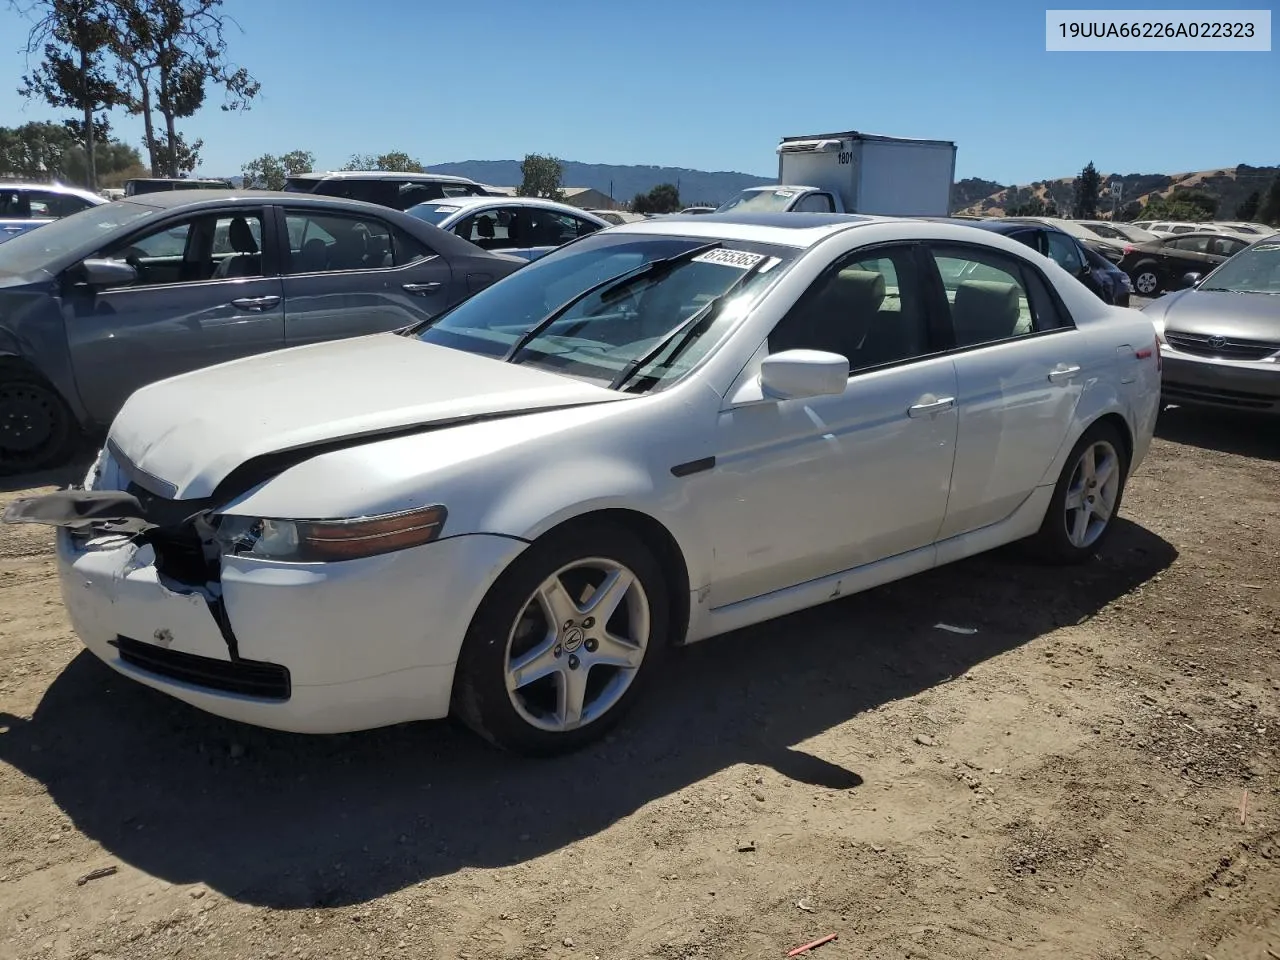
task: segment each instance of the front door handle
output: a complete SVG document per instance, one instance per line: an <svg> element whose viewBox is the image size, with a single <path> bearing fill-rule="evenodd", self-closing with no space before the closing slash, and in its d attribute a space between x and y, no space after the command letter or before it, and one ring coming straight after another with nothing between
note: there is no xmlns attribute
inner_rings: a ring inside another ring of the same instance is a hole
<svg viewBox="0 0 1280 960"><path fill-rule="evenodd" d="M402 289L409 293L417 295L424 295L436 292L444 285L440 282L427 282L423 283L407 283L402 286Z"/></svg>
<svg viewBox="0 0 1280 960"><path fill-rule="evenodd" d="M917 418L927 416L932 416L955 407L955 397L947 397L919 403L908 408L908 417Z"/></svg>
<svg viewBox="0 0 1280 960"><path fill-rule="evenodd" d="M1059 383L1068 381L1080 373L1081 369L1080 365L1070 365L1060 364L1048 373L1048 379L1052 382Z"/></svg>
<svg viewBox="0 0 1280 960"><path fill-rule="evenodd" d="M272 295L253 298L242 298L231 301L231 305L237 308L254 312L260 312L274 307L279 304L281 297Z"/></svg>

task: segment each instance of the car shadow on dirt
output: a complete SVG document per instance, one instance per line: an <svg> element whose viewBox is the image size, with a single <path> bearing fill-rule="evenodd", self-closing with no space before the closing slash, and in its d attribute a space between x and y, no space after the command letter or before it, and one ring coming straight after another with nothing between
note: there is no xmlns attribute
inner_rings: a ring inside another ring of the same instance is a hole
<svg viewBox="0 0 1280 960"><path fill-rule="evenodd" d="M1170 407L1161 412L1156 429L1156 436L1168 441L1261 460L1280 461L1280 418L1249 413L1177 407Z"/></svg>
<svg viewBox="0 0 1280 960"><path fill-rule="evenodd" d="M667 661L666 675L614 736L573 756L535 762L501 754L449 723L422 723L352 735L310 738L256 729L213 718L116 675L84 652L51 684L31 720L0 714L0 759L41 783L81 831L118 859L173 883L202 882L239 901L288 909L358 903L467 866L492 867L528 861L598 832L650 803L737 763L768 765L784 776L832 789L858 789L861 773L793 746L878 706L958 678L975 665L1064 625L1076 624L1169 566L1177 556L1174 547L1138 525L1120 521L1104 555L1079 568L1048 568L1027 563L1015 549L980 557L682 650ZM936 628L939 623L977 629L970 635Z"/></svg>
<svg viewBox="0 0 1280 960"><path fill-rule="evenodd" d="M90 451L86 446L66 465L41 471L17 474L0 474L0 494L31 490L46 487L64 488L72 484L82 482L96 455L96 451Z"/></svg>

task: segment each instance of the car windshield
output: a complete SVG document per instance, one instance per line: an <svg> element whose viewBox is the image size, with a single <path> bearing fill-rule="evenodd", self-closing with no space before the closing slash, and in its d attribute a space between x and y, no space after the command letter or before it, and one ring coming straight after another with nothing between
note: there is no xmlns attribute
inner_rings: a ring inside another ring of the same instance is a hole
<svg viewBox="0 0 1280 960"><path fill-rule="evenodd" d="M410 208L406 212L416 218L437 226L462 208L457 204L434 202L422 202Z"/></svg>
<svg viewBox="0 0 1280 960"><path fill-rule="evenodd" d="M60 219L20 234L0 245L0 275L17 276L44 269L82 248L96 248L98 240L109 238L121 227L141 220L158 212L156 207L128 200L122 200L90 207L73 216Z"/></svg>
<svg viewBox="0 0 1280 960"><path fill-rule="evenodd" d="M1259 294L1280 295L1280 235L1272 239L1259 242L1231 257L1209 275L1199 289L1205 291L1216 291L1246 294Z"/></svg>
<svg viewBox="0 0 1280 960"><path fill-rule="evenodd" d="M425 342L538 367L609 386L625 376L632 385L664 386L684 375L721 340L763 288L795 254L795 249L749 242L683 237L602 233L569 244L483 290L423 326L407 332Z"/></svg>
<svg viewBox="0 0 1280 960"><path fill-rule="evenodd" d="M792 200L797 194L796 190L780 189L768 189L766 190L744 190L720 206L716 212L723 212L734 210L741 212L778 212L785 211Z"/></svg>

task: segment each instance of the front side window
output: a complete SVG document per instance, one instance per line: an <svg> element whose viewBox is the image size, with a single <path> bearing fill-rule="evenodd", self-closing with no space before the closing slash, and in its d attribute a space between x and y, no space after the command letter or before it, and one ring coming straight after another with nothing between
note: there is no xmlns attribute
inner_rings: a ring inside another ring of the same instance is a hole
<svg viewBox="0 0 1280 960"><path fill-rule="evenodd" d="M138 276L133 286L144 286L263 276L263 217L260 209L233 213L209 214L163 225L153 230L113 244L99 254L104 258L121 260L133 266Z"/></svg>
<svg viewBox="0 0 1280 960"><path fill-rule="evenodd" d="M1209 239L1208 253L1229 257L1248 246L1248 241L1230 237L1223 236Z"/></svg>
<svg viewBox="0 0 1280 960"><path fill-rule="evenodd" d="M1083 269L1083 262L1075 240L1067 235L1056 231L1046 231L1048 257L1072 275L1078 275Z"/></svg>
<svg viewBox="0 0 1280 960"><path fill-rule="evenodd" d="M452 230L455 234L487 250L502 250L528 246L527 209L519 207L503 207L482 210L461 220Z"/></svg>
<svg viewBox="0 0 1280 960"><path fill-rule="evenodd" d="M793 349L808 349L840 354L849 360L851 373L928 355L932 351L924 299L912 248L903 246L848 255L831 266L806 292L769 335L768 343L770 354Z"/></svg>
<svg viewBox="0 0 1280 960"><path fill-rule="evenodd" d="M634 236L599 233L538 259L410 333L429 343L542 368L620 389L657 388L682 376L713 349L744 314L759 293L795 255L794 249L760 244L666 236Z"/></svg>
<svg viewBox="0 0 1280 960"><path fill-rule="evenodd" d="M286 222L289 243L288 274L298 274L391 268L431 255L422 244L392 228L381 220L344 215L287 211Z"/></svg>
<svg viewBox="0 0 1280 960"><path fill-rule="evenodd" d="M997 251L964 245L933 244L933 257L943 282L956 347L965 347L1001 341L1058 328L1064 324L1044 282L1032 269Z"/></svg>
<svg viewBox="0 0 1280 960"><path fill-rule="evenodd" d="M0 189L0 218L11 220L22 219L30 219L33 214L29 194L25 191Z"/></svg>
<svg viewBox="0 0 1280 960"><path fill-rule="evenodd" d="M829 213L834 212L834 206L831 196L825 193L813 193L806 196L794 209L798 212L808 212Z"/></svg>

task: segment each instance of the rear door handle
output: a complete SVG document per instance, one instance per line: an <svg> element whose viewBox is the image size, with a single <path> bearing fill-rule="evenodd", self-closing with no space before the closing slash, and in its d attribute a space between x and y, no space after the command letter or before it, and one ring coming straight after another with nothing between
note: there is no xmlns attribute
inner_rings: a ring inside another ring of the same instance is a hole
<svg viewBox="0 0 1280 960"><path fill-rule="evenodd" d="M24 231L24 228L19 226L9 226L3 228L5 233L19 233Z"/></svg>
<svg viewBox="0 0 1280 960"><path fill-rule="evenodd" d="M253 298L242 298L231 301L231 305L240 309L255 312L260 312L274 307L279 304L281 297L273 295Z"/></svg>
<svg viewBox="0 0 1280 960"><path fill-rule="evenodd" d="M953 408L955 404L955 397L947 397L915 404L908 408L908 417L915 418L934 415Z"/></svg>
<svg viewBox="0 0 1280 960"><path fill-rule="evenodd" d="M1081 370L1080 365L1070 365L1060 364L1048 373L1048 379L1052 382L1056 383L1068 381L1076 376Z"/></svg>
<svg viewBox="0 0 1280 960"><path fill-rule="evenodd" d="M407 283L402 286L402 289L409 293L417 295L423 295L436 292L444 285L440 282L427 282L423 283Z"/></svg>

